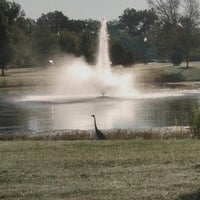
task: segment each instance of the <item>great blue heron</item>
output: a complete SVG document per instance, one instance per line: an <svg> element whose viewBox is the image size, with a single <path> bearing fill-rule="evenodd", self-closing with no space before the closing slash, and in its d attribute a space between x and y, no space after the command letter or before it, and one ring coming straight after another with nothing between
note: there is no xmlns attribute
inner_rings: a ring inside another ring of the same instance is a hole
<svg viewBox="0 0 200 200"><path fill-rule="evenodd" d="M96 131L97 138L101 140L105 140L107 138L105 136L97 127L95 115L91 115L94 119L95 133Z"/></svg>

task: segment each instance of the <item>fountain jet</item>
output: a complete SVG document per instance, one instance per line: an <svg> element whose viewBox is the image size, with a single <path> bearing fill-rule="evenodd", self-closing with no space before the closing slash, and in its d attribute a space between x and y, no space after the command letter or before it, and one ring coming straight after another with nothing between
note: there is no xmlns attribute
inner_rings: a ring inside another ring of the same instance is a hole
<svg viewBox="0 0 200 200"><path fill-rule="evenodd" d="M95 77L96 77L95 82L95 86L98 91L104 96L108 93L108 94L112 94L112 95L117 93L120 95L124 92L126 91L126 95L128 94L127 91L129 90L132 83L132 77L125 75L127 76L120 76L112 73L111 67L111 63L109 55L109 47L108 43L109 41L109 37L107 29L107 23L106 19L103 19L101 23L101 28L99 34L99 44L98 51L96 68Z"/></svg>
<svg viewBox="0 0 200 200"><path fill-rule="evenodd" d="M99 75L99 76L104 77L110 75L111 62L109 57L109 53L108 40L109 39L107 29L107 23L105 19L103 19L103 21L101 23L101 27L99 35L99 43L98 52L97 61L96 70Z"/></svg>
<svg viewBox="0 0 200 200"><path fill-rule="evenodd" d="M95 66L90 66L81 58L67 59L67 64L65 63L63 70L58 77L56 88L56 92L57 91L61 90L60 95L64 95L85 96L97 96L101 93L101 96L129 96L133 94L132 86L132 82L133 82L131 74L125 74L123 70L116 70L113 72L109 55L109 37L107 29L107 23L104 18L101 23L101 27L99 33L99 37L97 55L96 59L97 61Z"/></svg>

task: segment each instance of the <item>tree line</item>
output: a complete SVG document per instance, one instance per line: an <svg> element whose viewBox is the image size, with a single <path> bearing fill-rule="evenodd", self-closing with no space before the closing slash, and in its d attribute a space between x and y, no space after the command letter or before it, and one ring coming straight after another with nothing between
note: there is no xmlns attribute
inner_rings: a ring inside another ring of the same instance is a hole
<svg viewBox="0 0 200 200"><path fill-rule="evenodd" d="M174 65L178 65L185 60L189 68L189 61L200 60L200 7L197 0L147 0L149 5L149 9L136 11L134 8L127 8L118 19L108 22L108 29L110 37L110 56L113 65L122 65L127 66L139 62L148 62L152 60L165 61L171 60ZM100 22L92 19L86 20L76 20L70 19L60 11L56 11L43 14L36 20L27 18L23 10L19 4L15 2L6 0L0 0L0 65L3 75L5 69L8 65L12 67L27 67L44 66L48 64L49 60L53 60L56 62L67 54L72 54L76 56L83 56L87 62L94 64L98 42L98 34L100 27Z"/></svg>

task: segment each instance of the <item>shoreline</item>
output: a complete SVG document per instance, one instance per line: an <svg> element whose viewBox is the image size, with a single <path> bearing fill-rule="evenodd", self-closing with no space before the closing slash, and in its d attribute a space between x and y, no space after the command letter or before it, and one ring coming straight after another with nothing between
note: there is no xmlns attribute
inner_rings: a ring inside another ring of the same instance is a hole
<svg viewBox="0 0 200 200"><path fill-rule="evenodd" d="M107 140L121 140L144 139L189 139L193 138L189 127L187 126L172 126L170 127L161 127L145 129L112 129L102 130L105 135ZM25 140L23 141L30 140L96 140L95 131L93 130L71 130L67 129L65 130L37 130L39 131L33 130L18 130L0 131L0 141L19 140Z"/></svg>

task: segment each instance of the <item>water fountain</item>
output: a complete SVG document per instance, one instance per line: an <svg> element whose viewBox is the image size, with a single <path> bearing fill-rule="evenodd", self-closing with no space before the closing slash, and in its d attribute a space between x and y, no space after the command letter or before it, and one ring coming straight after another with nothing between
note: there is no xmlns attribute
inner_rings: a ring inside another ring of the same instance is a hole
<svg viewBox="0 0 200 200"><path fill-rule="evenodd" d="M52 67L48 70L51 72L52 82L51 87L47 87L35 89L36 88L25 90L21 89L17 91L17 96L10 101L5 101L2 109L0 101L0 110L6 109L11 109L6 117L6 121L1 123L7 126L7 123L10 117L10 126L24 127L33 130L44 130L48 129L52 130L69 129L85 129L83 130L93 129L93 122L91 119L91 114L98 116L98 124L101 129L125 128L123 129L151 128L157 126L165 126L173 125L175 118L183 116L180 120L185 124L184 119L184 115L180 114L184 112L185 105L190 106L191 102L181 98L185 92L180 90L174 91L164 90L166 89L157 90L153 89L144 93L137 93L133 86L133 79L132 74L126 72L126 70L119 70L119 73L112 69L109 54L109 47L108 42L109 38L106 25L106 19L101 22L101 29L99 33L99 46L97 52L97 62L94 67L86 63L83 58L76 58L68 56L62 67ZM17 116L16 121L10 116L10 112ZM12 107L6 102L11 102L14 106ZM177 108L178 104L182 105L178 111ZM176 112L174 112L173 106L176 108Z"/></svg>
<svg viewBox="0 0 200 200"><path fill-rule="evenodd" d="M132 86L132 78L129 74L118 76L120 75L113 74L111 70L111 62L109 56L109 47L108 42L109 38L107 30L107 26L106 21L107 20L103 19L101 26L99 37L99 45L97 61L96 68L96 75L97 79L96 87L98 91L102 94L102 96L108 95L112 95L125 96L123 95L129 96L131 92Z"/></svg>
<svg viewBox="0 0 200 200"><path fill-rule="evenodd" d="M99 42L98 57L96 66L97 82L96 86L100 92L104 97L107 92L108 92L110 87L111 87L111 83L110 78L112 78L111 71L111 62L109 57L108 38L107 28L106 24L106 20L104 19L101 24L101 27L99 37Z"/></svg>
<svg viewBox="0 0 200 200"><path fill-rule="evenodd" d="M97 54L97 62L95 66L91 66L86 63L82 58L68 58L68 63L64 65L58 76L56 83L56 90L61 96L65 95L69 96L75 96L78 98L85 96L88 97L103 97L107 96L112 97L117 97L128 96L132 95L134 91L132 86L133 80L131 74L117 74L112 72L111 63L109 56L109 47L108 42L109 38L107 28L106 20L104 19L101 23L101 28L99 34L99 42Z"/></svg>

